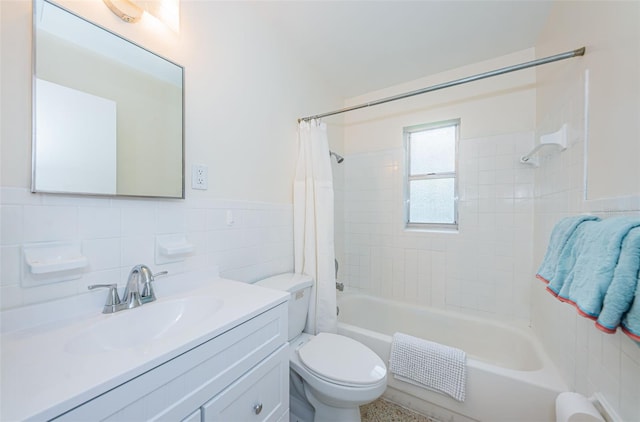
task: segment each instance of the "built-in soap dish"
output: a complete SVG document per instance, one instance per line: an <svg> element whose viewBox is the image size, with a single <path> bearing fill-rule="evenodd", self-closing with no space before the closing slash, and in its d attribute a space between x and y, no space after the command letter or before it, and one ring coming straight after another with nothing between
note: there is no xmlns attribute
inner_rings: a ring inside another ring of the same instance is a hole
<svg viewBox="0 0 640 422"><path fill-rule="evenodd" d="M161 264L179 262L184 260L195 251L194 245L188 241L186 235L182 234L172 235L156 236L155 249L155 264Z"/></svg>
<svg viewBox="0 0 640 422"><path fill-rule="evenodd" d="M23 259L22 278L21 283L23 287L28 287L71 280L80 278L84 270L89 264L87 257L83 256L80 242L47 242L23 245L22 251Z"/></svg>

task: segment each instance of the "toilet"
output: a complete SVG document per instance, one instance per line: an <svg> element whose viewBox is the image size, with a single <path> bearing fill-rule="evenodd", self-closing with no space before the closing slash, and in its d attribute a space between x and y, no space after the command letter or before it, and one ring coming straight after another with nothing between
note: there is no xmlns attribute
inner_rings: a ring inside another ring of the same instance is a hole
<svg viewBox="0 0 640 422"><path fill-rule="evenodd" d="M288 337L290 352L290 421L303 422L353 422L360 421L359 406L371 402L382 395L387 386L387 369L380 357L364 345L350 338L332 333L320 333L314 336L303 332L309 307L310 292L313 280L310 276L290 273L278 275L256 282L260 286L289 292L291 296L289 302L289 328Z"/></svg>

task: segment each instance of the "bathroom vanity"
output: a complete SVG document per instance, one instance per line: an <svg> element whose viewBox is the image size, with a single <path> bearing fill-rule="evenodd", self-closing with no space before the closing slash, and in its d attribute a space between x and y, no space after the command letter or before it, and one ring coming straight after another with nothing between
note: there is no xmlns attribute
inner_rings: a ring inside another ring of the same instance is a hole
<svg viewBox="0 0 640 422"><path fill-rule="evenodd" d="M288 420L289 397L288 390L289 364L287 342L287 294L273 290L202 274L190 274L156 281L157 301L111 315L101 314L104 292L2 312L2 357L1 420L49 420L64 421L97 420L275 421Z"/></svg>

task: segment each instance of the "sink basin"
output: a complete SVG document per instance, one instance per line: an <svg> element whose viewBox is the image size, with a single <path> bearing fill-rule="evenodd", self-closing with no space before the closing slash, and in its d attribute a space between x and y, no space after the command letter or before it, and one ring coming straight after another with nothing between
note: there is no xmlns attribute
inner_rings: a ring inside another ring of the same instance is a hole
<svg viewBox="0 0 640 422"><path fill-rule="evenodd" d="M219 311L223 305L223 300L212 296L194 296L180 299L158 302L152 302L133 309L126 310L110 315L106 315L104 319L83 331L66 343L65 350L70 353L78 354L130 349L178 334L189 327L202 321Z"/></svg>

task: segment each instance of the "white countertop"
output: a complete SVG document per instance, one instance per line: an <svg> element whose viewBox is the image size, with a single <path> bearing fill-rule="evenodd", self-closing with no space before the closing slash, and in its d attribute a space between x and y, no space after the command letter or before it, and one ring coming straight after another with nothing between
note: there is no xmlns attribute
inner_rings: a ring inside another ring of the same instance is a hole
<svg viewBox="0 0 640 422"><path fill-rule="evenodd" d="M1 359L0 420L7 421L34 419L41 420L50 419L97 396L230 329L279 304L288 301L288 293L224 279L204 273L190 273L158 280L155 284L157 300L142 307L107 315L101 313L106 291L101 295L87 295L1 312L0 318L2 322ZM224 302L220 310L171 334L133 347L114 350L92 350L88 352L69 351L69 346L80 333L86 332L99 323L125 312L133 313L159 303L194 296L212 296ZM102 304L96 305L96 297L101 298Z"/></svg>

